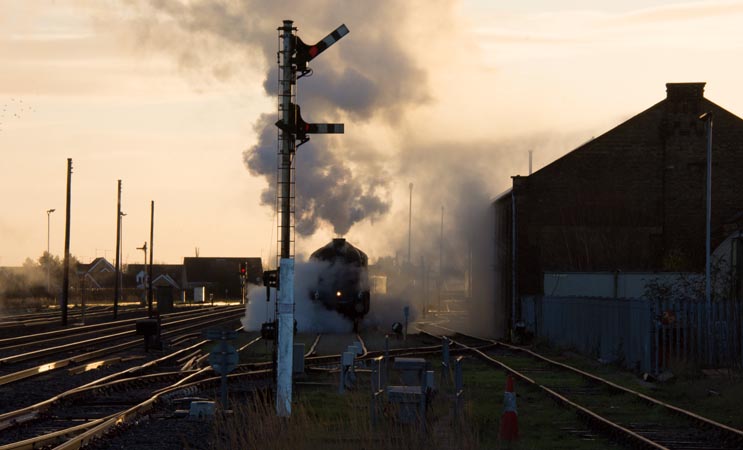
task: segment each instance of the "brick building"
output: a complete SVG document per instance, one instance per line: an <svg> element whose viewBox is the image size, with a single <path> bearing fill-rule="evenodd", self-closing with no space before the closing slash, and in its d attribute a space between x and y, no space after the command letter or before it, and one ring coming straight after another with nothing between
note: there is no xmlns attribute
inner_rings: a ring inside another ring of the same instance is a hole
<svg viewBox="0 0 743 450"><path fill-rule="evenodd" d="M593 139L531 175L513 177L512 189L495 199L495 297L499 310L497 318L507 330L513 307L521 296L543 294L543 271L705 271L705 201L707 136L705 122L698 119L702 113L711 112L713 116L712 166L712 250L730 235L732 225L743 209L743 120L703 97L705 83L668 83L666 98L599 137Z"/></svg>

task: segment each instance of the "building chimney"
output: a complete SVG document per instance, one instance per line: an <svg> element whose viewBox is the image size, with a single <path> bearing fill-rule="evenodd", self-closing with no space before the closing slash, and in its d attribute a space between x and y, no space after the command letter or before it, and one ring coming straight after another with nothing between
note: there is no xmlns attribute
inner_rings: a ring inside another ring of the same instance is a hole
<svg viewBox="0 0 743 450"><path fill-rule="evenodd" d="M666 83L667 93L667 99L673 101L691 101L700 100L703 98L705 82L696 82L694 83Z"/></svg>

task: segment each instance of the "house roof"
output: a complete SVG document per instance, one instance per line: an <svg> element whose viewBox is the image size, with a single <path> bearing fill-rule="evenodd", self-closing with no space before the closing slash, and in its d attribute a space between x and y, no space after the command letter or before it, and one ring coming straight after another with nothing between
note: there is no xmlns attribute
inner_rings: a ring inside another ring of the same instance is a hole
<svg viewBox="0 0 743 450"><path fill-rule="evenodd" d="M83 273L110 272L115 272L115 267L103 257L98 257L94 259L94 260L87 264L78 264L77 268L77 272L82 274Z"/></svg>
<svg viewBox="0 0 743 450"><path fill-rule="evenodd" d="M162 275L169 275L174 280L179 283L182 281L184 265L180 264L152 264L153 277L158 277ZM128 264L125 271L125 275L136 276L140 271L149 271L149 265L139 264Z"/></svg>
<svg viewBox="0 0 743 450"><path fill-rule="evenodd" d="M153 285L161 277L167 276L169 280L168 283L178 288L183 288L183 264L153 264ZM125 268L123 273L124 285L128 287L141 287L141 280L137 281L137 275L143 271L147 272L149 269L149 265L139 264L128 264Z"/></svg>

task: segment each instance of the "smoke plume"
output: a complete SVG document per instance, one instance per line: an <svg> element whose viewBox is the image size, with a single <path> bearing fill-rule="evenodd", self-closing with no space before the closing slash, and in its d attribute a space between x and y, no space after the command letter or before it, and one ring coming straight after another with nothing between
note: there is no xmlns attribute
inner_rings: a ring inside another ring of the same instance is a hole
<svg viewBox="0 0 743 450"><path fill-rule="evenodd" d="M286 18L294 18L300 37L307 43L317 42L343 22L351 33L310 63L314 75L299 79L297 101L307 122L345 122L345 136L315 136L296 151L296 232L306 238L330 227L338 235L352 234L373 259L407 247L407 182L414 182L411 264L461 280L474 264L487 271L491 264L477 255L492 249L489 209L492 196L510 186L510 176L526 165L528 149L554 147L547 136L504 142L509 124L483 122L488 106L480 104L479 89L497 90L477 64L472 65L477 47L471 37L452 30L467 28L459 25L455 0L348 2L342 0L294 1L137 0L129 0L136 8L137 37L142 43L174 55L183 70L226 83L240 81L249 69L265 74L262 86L267 95L276 98L278 82L277 69L278 28ZM254 124L257 138L243 153L243 161L251 174L266 180L260 203L274 208L276 203L277 137L277 111L265 111ZM441 206L444 210L444 238L440 240ZM476 316L488 320L492 315L486 310ZM492 298L481 298L482 303L492 305ZM439 268L440 244L444 258Z"/></svg>
<svg viewBox="0 0 743 450"><path fill-rule="evenodd" d="M276 96L278 84L276 58L278 47L278 28L287 17L295 18L299 36L307 43L317 42L342 23L347 23L354 39L345 39L312 62L315 73L298 81L298 98L305 120L312 122L347 122L347 127L377 119L390 123L400 120L406 108L429 100L426 72L419 67L404 45L405 36L401 32L413 17L417 4L382 0L371 3L358 3L339 0L322 0L313 2L248 0L239 2L220 0L132 0L136 12L136 28L139 42L173 53L183 69L208 74L218 80L236 79L244 71L243 67L263 67L266 74L263 85L267 95ZM316 137L298 150L296 180L298 188L296 230L301 236L313 235L322 222L329 224L336 234L345 235L353 225L365 219L375 220L389 211L391 202L388 180L384 171L371 171L348 159L357 149L349 150L346 140ZM275 206L276 156L276 112L265 112L254 126L260 139L243 153L244 162L251 174L264 177L267 185L260 199L264 205Z"/></svg>

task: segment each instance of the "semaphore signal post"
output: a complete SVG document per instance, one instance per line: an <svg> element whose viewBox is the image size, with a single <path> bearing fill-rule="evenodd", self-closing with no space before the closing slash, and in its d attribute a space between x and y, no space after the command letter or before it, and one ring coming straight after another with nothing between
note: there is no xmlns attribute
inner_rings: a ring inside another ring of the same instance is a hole
<svg viewBox="0 0 743 450"><path fill-rule="evenodd" d="M277 351L277 372L276 407L277 415L287 417L291 415L294 317L294 218L295 206L294 157L297 148L309 140L308 134L344 133L343 124L319 124L307 123L302 119L299 106L296 101L296 85L298 79L312 72L307 64L350 31L343 24L315 45L307 45L295 34L296 30L292 20L284 20L283 26L279 27L279 87L278 102L279 120L275 123L279 130L278 149L277 206L278 213L279 259L279 275L276 313L278 322Z"/></svg>

